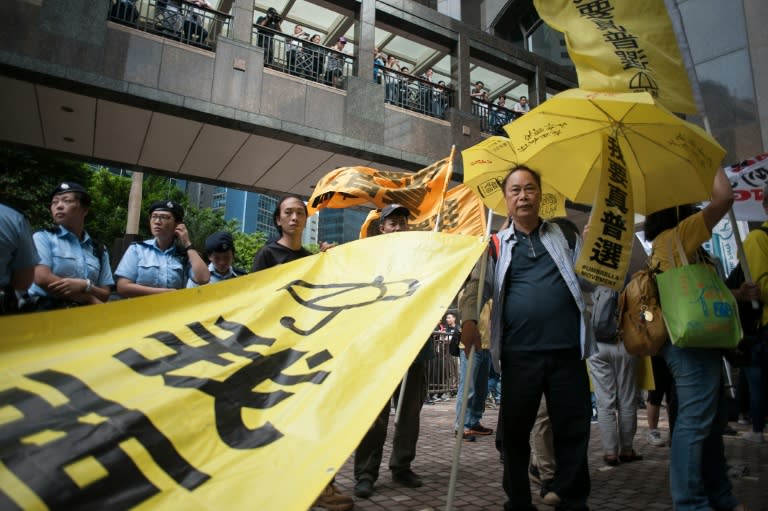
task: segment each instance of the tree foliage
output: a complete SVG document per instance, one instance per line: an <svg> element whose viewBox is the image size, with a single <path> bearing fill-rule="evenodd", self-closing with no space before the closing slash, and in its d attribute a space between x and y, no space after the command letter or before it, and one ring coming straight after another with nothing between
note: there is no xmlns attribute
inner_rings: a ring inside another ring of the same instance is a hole
<svg viewBox="0 0 768 511"><path fill-rule="evenodd" d="M119 175L105 167L98 167L43 153L33 153L14 149L0 148L0 201L17 209L26 215L35 230L52 225L49 194L62 180L79 182L88 190L92 200L89 214L86 219L86 229L93 238L111 247L114 241L124 237L127 220L127 210L131 184L131 175ZM241 233L237 220L225 220L223 212L192 206L184 191L177 186L174 179L159 175L143 174L142 203L139 224L139 235L144 239L151 239L148 209L150 204L156 201L169 199L179 202L185 209L184 222L190 233L193 245L204 255L205 239L214 232L223 231L233 233L235 244L235 266L249 271L255 254L266 242L266 233Z"/></svg>
<svg viewBox="0 0 768 511"><path fill-rule="evenodd" d="M234 266L247 271L251 271L253 260L255 255L265 244L267 240L266 234L262 232L250 233L235 232L233 236L235 245L235 261Z"/></svg>
<svg viewBox="0 0 768 511"><path fill-rule="evenodd" d="M44 153L35 153L0 147L0 201L18 210L26 215L35 230L49 226L53 223L50 211L50 194L61 181L75 181L88 188L91 171L85 164L64 159Z"/></svg>

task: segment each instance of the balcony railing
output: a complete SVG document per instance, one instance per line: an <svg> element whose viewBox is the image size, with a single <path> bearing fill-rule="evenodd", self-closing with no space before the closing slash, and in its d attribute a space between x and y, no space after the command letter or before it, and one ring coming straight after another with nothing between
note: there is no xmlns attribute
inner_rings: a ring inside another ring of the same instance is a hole
<svg viewBox="0 0 768 511"><path fill-rule="evenodd" d="M352 75L354 67L354 57L306 40L301 38L296 38L265 27L253 24L252 43L264 49L264 62L266 67L296 76L341 89L346 89L346 78Z"/></svg>
<svg viewBox="0 0 768 511"><path fill-rule="evenodd" d="M472 100L472 114L480 119L481 123L480 131L485 133L499 135L506 135L502 127L517 118L520 114L506 108L474 98Z"/></svg>
<svg viewBox="0 0 768 511"><path fill-rule="evenodd" d="M204 49L212 50L219 35L229 36L232 17L228 14L204 7L185 0L107 0L110 5L108 17L112 21Z"/></svg>
<svg viewBox="0 0 768 511"><path fill-rule="evenodd" d="M385 89L385 102L432 117L443 119L448 107L452 106L452 91L446 87L414 76L391 69L375 66L375 75L378 81L383 82Z"/></svg>

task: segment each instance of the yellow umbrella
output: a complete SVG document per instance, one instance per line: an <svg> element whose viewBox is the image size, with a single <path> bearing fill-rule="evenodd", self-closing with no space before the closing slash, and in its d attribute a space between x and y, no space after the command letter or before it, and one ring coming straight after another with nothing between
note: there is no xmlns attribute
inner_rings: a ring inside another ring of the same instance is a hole
<svg viewBox="0 0 768 511"><path fill-rule="evenodd" d="M631 178L636 213L646 214L676 205L701 201L709 198L715 173L725 153L724 149L702 129L679 118L654 101L649 93L608 93L571 89L555 96L503 128L511 139L512 151L520 161L541 173L544 180L575 202L591 204L599 181L602 161L602 134L607 133L617 136Z"/></svg>
<svg viewBox="0 0 768 511"><path fill-rule="evenodd" d="M485 205L501 216L508 216L506 204L501 187L501 183L513 166L517 165L518 159L510 140L506 137L492 136L473 146L462 151L464 178L464 184L470 188L480 197ZM565 197L545 181L542 185L542 198L540 210L540 215L545 219L566 215L565 206Z"/></svg>

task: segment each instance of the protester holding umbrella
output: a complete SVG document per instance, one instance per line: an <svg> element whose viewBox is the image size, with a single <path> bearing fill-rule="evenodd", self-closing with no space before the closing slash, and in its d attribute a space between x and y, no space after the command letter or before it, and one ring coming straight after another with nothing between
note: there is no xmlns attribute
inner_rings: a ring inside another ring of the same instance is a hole
<svg viewBox="0 0 768 511"><path fill-rule="evenodd" d="M665 360L675 381L678 400L678 414L672 438L670 473L671 495L676 511L684 511L712 509L742 511L744 507L732 493L732 485L728 478L722 436L725 423L726 401L721 373L722 355L720 349L694 348L680 348L667 341L660 353ZM694 260L702 244L710 238L713 228L727 212L734 201L730 183L722 170L718 170L715 176L711 201L702 211L688 205L672 207L648 215L645 224L645 237L654 243L650 266L666 271L680 264L669 259L671 254L667 248L675 235L679 237L687 257ZM750 298L759 298L759 291L754 284L750 284Z"/></svg>

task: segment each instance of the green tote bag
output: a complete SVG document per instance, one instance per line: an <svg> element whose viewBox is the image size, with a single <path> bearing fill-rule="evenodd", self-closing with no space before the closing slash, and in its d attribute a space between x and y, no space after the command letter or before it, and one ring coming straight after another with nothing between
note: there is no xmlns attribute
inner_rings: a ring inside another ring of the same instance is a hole
<svg viewBox="0 0 768 511"><path fill-rule="evenodd" d="M703 263L689 264L686 257L677 232L673 235L683 265L668 270L656 276L664 320L671 342L680 348L720 348L729 349L736 348L743 336L736 300L731 292L712 266ZM670 257L673 251L670 245ZM674 263L674 256L669 259Z"/></svg>

